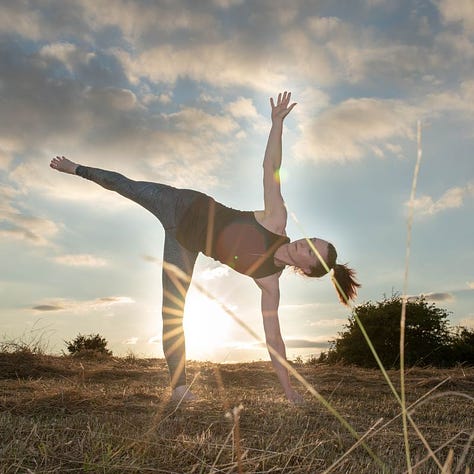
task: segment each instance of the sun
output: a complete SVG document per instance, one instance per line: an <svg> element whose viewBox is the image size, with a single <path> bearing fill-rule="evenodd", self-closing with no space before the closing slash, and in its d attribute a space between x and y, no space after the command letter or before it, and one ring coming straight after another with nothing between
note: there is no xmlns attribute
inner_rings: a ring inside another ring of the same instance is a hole
<svg viewBox="0 0 474 474"><path fill-rule="evenodd" d="M231 332L232 322L230 318L218 303L195 289L190 289L186 301L184 321L184 325L186 340L186 346L187 358L196 359L207 359L212 358L216 350L223 346L224 341L228 340Z"/></svg>

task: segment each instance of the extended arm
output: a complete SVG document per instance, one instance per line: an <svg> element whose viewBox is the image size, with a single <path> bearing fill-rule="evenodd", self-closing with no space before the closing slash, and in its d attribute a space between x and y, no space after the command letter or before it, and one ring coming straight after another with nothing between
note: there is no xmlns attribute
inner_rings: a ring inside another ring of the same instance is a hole
<svg viewBox="0 0 474 474"><path fill-rule="evenodd" d="M265 220L270 223L273 228L282 231L285 229L287 216L286 211L281 193L279 174L282 160L282 141L283 121L296 104L289 105L291 93L284 92L279 94L276 106L272 97L270 100L272 111L272 125L267 144L263 163L264 175L263 185L264 189Z"/></svg>
<svg viewBox="0 0 474 474"><path fill-rule="evenodd" d="M294 403L299 403L304 399L292 388L287 368L285 367L286 355L285 345L281 335L278 312L279 301L280 297L278 276L277 274L255 280L261 291L261 306L266 342L267 346L273 366L288 400Z"/></svg>

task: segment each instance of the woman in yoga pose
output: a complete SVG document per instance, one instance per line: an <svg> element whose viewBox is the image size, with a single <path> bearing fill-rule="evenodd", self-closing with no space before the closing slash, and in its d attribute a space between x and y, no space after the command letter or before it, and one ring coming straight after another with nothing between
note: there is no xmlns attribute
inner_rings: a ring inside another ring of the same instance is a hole
<svg viewBox="0 0 474 474"><path fill-rule="evenodd" d="M49 166L59 171L80 176L118 193L136 202L154 214L161 222L165 231L163 278L163 347L166 360L169 368L173 399L193 400L194 396L186 384L185 355L185 341L183 327L184 302L191 279L195 261L199 251L254 279L261 292L261 307L265 336L273 366L288 400L295 403L303 399L291 386L288 372L282 361L286 359L285 345L281 336L278 313L280 295L279 288L279 279L285 266L293 266L299 273L314 277L321 277L332 268L340 301L344 303L355 298L359 284L355 279L355 272L345 265L336 264L336 250L330 242L316 238L291 241L286 235L287 212L281 193L278 174L281 165L283 121L297 103L290 104L291 93L279 94L276 104L270 99L272 124L263 163L264 210L253 211L239 211L226 207L205 194L190 189L179 189L163 184L131 180L115 172L79 165L63 157L55 157Z"/></svg>

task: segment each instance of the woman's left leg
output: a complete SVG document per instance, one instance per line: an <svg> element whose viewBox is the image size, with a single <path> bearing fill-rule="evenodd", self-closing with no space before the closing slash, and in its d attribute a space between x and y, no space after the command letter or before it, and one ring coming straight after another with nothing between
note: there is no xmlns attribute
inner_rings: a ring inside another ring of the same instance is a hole
<svg viewBox="0 0 474 474"><path fill-rule="evenodd" d="M166 231L165 236L162 279L163 291L162 315L163 321L163 348L170 375L171 385L173 389L179 386L186 385L186 360L185 339L183 323L185 300L191 281L194 265L198 254L187 250L181 246L174 236L174 232Z"/></svg>

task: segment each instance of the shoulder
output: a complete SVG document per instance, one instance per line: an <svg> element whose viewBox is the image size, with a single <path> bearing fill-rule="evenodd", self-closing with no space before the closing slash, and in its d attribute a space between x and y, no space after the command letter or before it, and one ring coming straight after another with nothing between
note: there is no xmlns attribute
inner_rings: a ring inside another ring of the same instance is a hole
<svg viewBox="0 0 474 474"><path fill-rule="evenodd" d="M257 285L263 292L270 293L279 292L279 278L282 272L276 273L265 277L253 279Z"/></svg>

